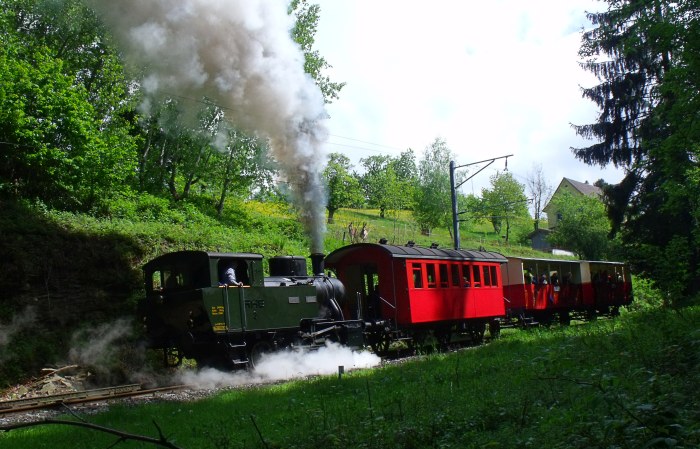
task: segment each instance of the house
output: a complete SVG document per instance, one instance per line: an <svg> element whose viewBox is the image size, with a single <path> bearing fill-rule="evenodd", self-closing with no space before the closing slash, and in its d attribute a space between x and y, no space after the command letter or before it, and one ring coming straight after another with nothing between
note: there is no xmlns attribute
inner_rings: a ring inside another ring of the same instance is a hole
<svg viewBox="0 0 700 449"><path fill-rule="evenodd" d="M575 195L581 195L602 197L602 190L598 187L587 182L580 182L567 178L563 178L547 205L542 210L547 214L548 220L549 230L555 229L561 217L561 216L555 208L552 200L564 192L569 192Z"/></svg>

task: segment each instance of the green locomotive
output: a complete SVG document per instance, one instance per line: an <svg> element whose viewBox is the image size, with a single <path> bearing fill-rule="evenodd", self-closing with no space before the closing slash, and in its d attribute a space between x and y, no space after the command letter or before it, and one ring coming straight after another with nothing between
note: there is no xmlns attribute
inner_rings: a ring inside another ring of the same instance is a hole
<svg viewBox="0 0 700 449"><path fill-rule="evenodd" d="M250 253L225 253L198 251L180 251L162 255L147 263L144 267L146 297L139 306L150 348L163 349L166 365L177 365L185 358L196 360L199 366L212 366L229 369L254 365L264 353L285 348L321 346L328 340L351 346L360 346L362 342L362 320L344 320L342 309L347 307L344 288L340 280L323 275L323 254L311 255L314 275L308 276L305 258L297 256L282 256L269 259L269 277L264 276L262 255ZM232 271L235 275L235 284L225 276Z"/></svg>

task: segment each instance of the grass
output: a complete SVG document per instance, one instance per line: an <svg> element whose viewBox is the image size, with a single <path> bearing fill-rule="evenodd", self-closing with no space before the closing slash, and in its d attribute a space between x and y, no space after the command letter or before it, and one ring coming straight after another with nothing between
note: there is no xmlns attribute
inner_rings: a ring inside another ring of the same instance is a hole
<svg viewBox="0 0 700 449"><path fill-rule="evenodd" d="M600 447L623 448L700 447L700 333L695 324L700 318L700 307L680 311L658 310L623 314L618 320L605 320L574 326L509 332L491 344L454 353L427 355L416 361L349 373L341 379L331 376L248 389L232 390L198 402L176 403L166 402L136 407L119 405L100 415L85 417L91 422L139 434L158 436L153 423L157 422L169 440L184 448L397 448L452 447L579 448ZM0 434L0 448L80 448L109 447L116 438L92 431L62 426L44 426ZM118 447L149 447L130 441Z"/></svg>

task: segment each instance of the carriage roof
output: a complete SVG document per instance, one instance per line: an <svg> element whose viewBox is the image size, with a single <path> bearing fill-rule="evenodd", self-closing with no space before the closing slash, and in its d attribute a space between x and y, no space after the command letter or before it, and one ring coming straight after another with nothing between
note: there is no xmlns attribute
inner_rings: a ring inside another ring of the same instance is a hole
<svg viewBox="0 0 700 449"><path fill-rule="evenodd" d="M419 246L400 246L384 244L366 243L357 243L340 248L330 253L325 260L326 264L331 265L350 254L370 250L384 252L388 257L399 259L420 259L487 262L503 263L507 262L506 257L499 253L487 251L461 250L436 248L431 248Z"/></svg>

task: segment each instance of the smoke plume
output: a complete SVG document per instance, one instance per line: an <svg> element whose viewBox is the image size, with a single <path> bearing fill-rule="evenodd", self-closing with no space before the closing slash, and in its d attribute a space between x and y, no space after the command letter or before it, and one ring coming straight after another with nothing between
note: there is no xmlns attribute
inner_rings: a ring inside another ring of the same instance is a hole
<svg viewBox="0 0 700 449"><path fill-rule="evenodd" d="M153 97L176 96L197 100L207 97L226 109L225 114L233 124L268 140L274 157L281 164L312 238L312 252L322 252L325 203L320 174L325 159L321 149L328 135L323 122L327 118L322 94L311 77L304 72L304 55L289 35L295 19L287 13L287 2L279 0L85 0L101 15L119 41L128 62L138 68L147 70L140 88ZM196 101L185 101L194 109L198 108Z"/></svg>

